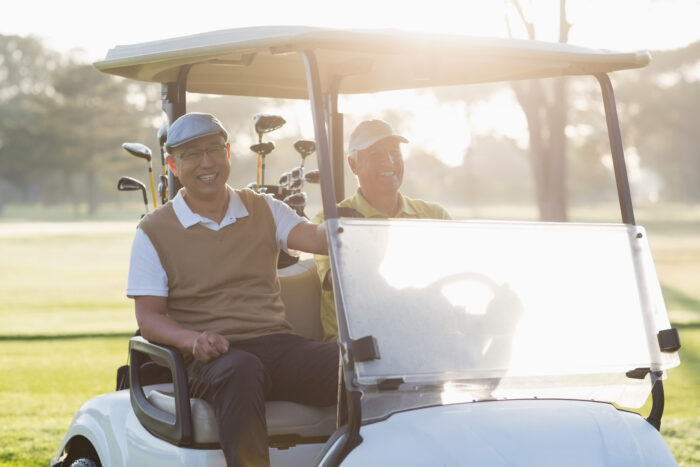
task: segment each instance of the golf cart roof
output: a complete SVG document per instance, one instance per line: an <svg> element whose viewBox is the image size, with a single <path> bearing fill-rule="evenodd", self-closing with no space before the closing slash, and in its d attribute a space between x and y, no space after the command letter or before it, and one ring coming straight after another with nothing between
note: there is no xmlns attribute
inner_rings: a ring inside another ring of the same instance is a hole
<svg viewBox="0 0 700 467"><path fill-rule="evenodd" d="M319 67L323 93L337 87L340 94L369 93L391 90L572 75L595 74L646 66L650 60L648 52L623 53L577 47L572 45L525 40L469 37L458 35L418 33L395 30L347 30L294 26L273 26L222 30L138 44L117 46L109 50L104 60L94 63L100 71L137 80L163 83L176 81L182 66L191 66L187 81L187 92L283 98L307 98L307 85L304 61L300 52L311 50L315 52Z"/></svg>

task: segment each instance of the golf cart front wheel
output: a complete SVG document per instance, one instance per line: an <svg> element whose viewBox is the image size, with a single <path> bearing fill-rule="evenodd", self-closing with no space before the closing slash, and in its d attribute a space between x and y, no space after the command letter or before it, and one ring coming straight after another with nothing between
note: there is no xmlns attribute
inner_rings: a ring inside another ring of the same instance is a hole
<svg viewBox="0 0 700 467"><path fill-rule="evenodd" d="M89 458L80 458L75 460L75 461L71 463L70 467L97 467L98 465L95 461Z"/></svg>

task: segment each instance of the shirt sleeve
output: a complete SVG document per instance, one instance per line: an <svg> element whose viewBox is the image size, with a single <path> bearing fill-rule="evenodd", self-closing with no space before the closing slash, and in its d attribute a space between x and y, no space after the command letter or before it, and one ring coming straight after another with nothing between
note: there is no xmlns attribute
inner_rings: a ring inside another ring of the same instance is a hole
<svg viewBox="0 0 700 467"><path fill-rule="evenodd" d="M438 212L439 217L436 216L437 218L445 220L451 220L452 218L445 208L440 205L436 205Z"/></svg>
<svg viewBox="0 0 700 467"><path fill-rule="evenodd" d="M131 298L135 296L156 296L167 297L169 288L167 275L162 265L155 249L147 234L139 228L136 232L132 245L126 295Z"/></svg>
<svg viewBox="0 0 700 467"><path fill-rule="evenodd" d="M297 224L307 221L303 217L299 216L296 212L283 202L274 198L272 195L264 195L272 214L276 227L276 240L280 249L286 252L287 250L287 239L290 232Z"/></svg>

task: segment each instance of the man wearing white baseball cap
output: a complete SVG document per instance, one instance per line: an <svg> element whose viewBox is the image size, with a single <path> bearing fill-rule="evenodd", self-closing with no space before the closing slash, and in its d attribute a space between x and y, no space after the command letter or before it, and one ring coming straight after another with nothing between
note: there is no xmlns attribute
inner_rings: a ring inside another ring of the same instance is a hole
<svg viewBox="0 0 700 467"><path fill-rule="evenodd" d="M397 133L388 122L374 119L361 122L350 135L348 146L348 165L357 178L359 186L354 195L338 203L340 216L348 212L348 217L357 216L369 218L416 218L451 219L446 210L438 204L404 196L399 190L403 179L404 167L400 144L409 142L405 137ZM324 331L324 340L332 342L337 340L337 320L332 285L330 281L330 263L327 255L315 255L317 269L322 285L321 308L321 320ZM320 225L324 220L322 211L312 220Z"/></svg>
<svg viewBox="0 0 700 467"><path fill-rule="evenodd" d="M265 400L283 400L319 406L336 404L338 377L338 349L336 345L314 341L295 335L285 316L276 265L279 251L287 248L321 254L327 252L326 226L313 224L300 217L283 202L246 190L234 190L227 185L230 168L230 149L227 132L215 116L202 113L189 113L177 119L169 129L166 145L169 167L184 186L174 198L142 219L133 242L127 290L127 295L134 298L136 318L142 335L149 340L179 348L184 357L190 394L205 399L213 405L221 444L228 466L263 466L269 464L265 409Z"/></svg>

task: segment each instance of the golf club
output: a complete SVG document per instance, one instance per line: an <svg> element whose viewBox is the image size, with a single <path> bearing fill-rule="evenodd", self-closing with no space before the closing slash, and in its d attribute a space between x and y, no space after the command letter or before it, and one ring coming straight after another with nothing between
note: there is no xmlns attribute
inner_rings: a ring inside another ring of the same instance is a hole
<svg viewBox="0 0 700 467"><path fill-rule="evenodd" d="M254 122L255 130L258 135L258 142L261 143L262 141L262 135L280 128L287 122L281 116L273 115L269 115L259 114L254 116Z"/></svg>
<svg viewBox="0 0 700 467"><path fill-rule="evenodd" d="M280 176L279 181L279 185L283 188L288 188L290 181L290 172L285 172Z"/></svg>
<svg viewBox="0 0 700 467"><path fill-rule="evenodd" d="M146 146L140 143L134 143L126 142L121 145L126 151L135 156L144 159L149 163L148 167L154 210L157 206L153 174L152 169L152 153L150 149Z"/></svg>
<svg viewBox="0 0 700 467"><path fill-rule="evenodd" d="M159 187L159 194L161 198L161 204L165 204L168 199L168 188L166 167L165 158L165 144L167 139L168 129L167 125L163 124L158 130L157 135L159 142L160 147L161 165L162 170L160 178L162 186L162 191Z"/></svg>
<svg viewBox="0 0 700 467"><path fill-rule="evenodd" d="M250 145L250 149L258 155L258 159L257 182L259 188L265 184L264 180L265 170L265 156L269 154L275 147L274 143L270 141L271 142L258 143L251 146Z"/></svg>
<svg viewBox="0 0 700 467"><path fill-rule="evenodd" d="M315 142L310 140L299 140L294 143L294 147L300 155L302 160L301 167L303 167L305 158L312 154L316 148Z"/></svg>
<svg viewBox="0 0 700 467"><path fill-rule="evenodd" d="M305 173L304 178L305 182L308 183L320 183L320 170L316 169Z"/></svg>
<svg viewBox="0 0 700 467"><path fill-rule="evenodd" d="M284 202L293 209L301 216L305 217L304 213L304 209L306 205L307 200L307 196L305 192L298 192L300 193L295 193L288 196L283 199Z"/></svg>
<svg viewBox="0 0 700 467"><path fill-rule="evenodd" d="M148 203L147 198L146 189L145 185L141 182L131 177L126 176L122 176L118 181L117 188L120 191L134 191L141 190L145 207L146 213L148 213Z"/></svg>
<svg viewBox="0 0 700 467"><path fill-rule="evenodd" d="M159 176L160 182L158 185L158 192L161 199L161 204L165 204L168 200L168 189L167 191L168 183L168 179L166 174L162 174Z"/></svg>

